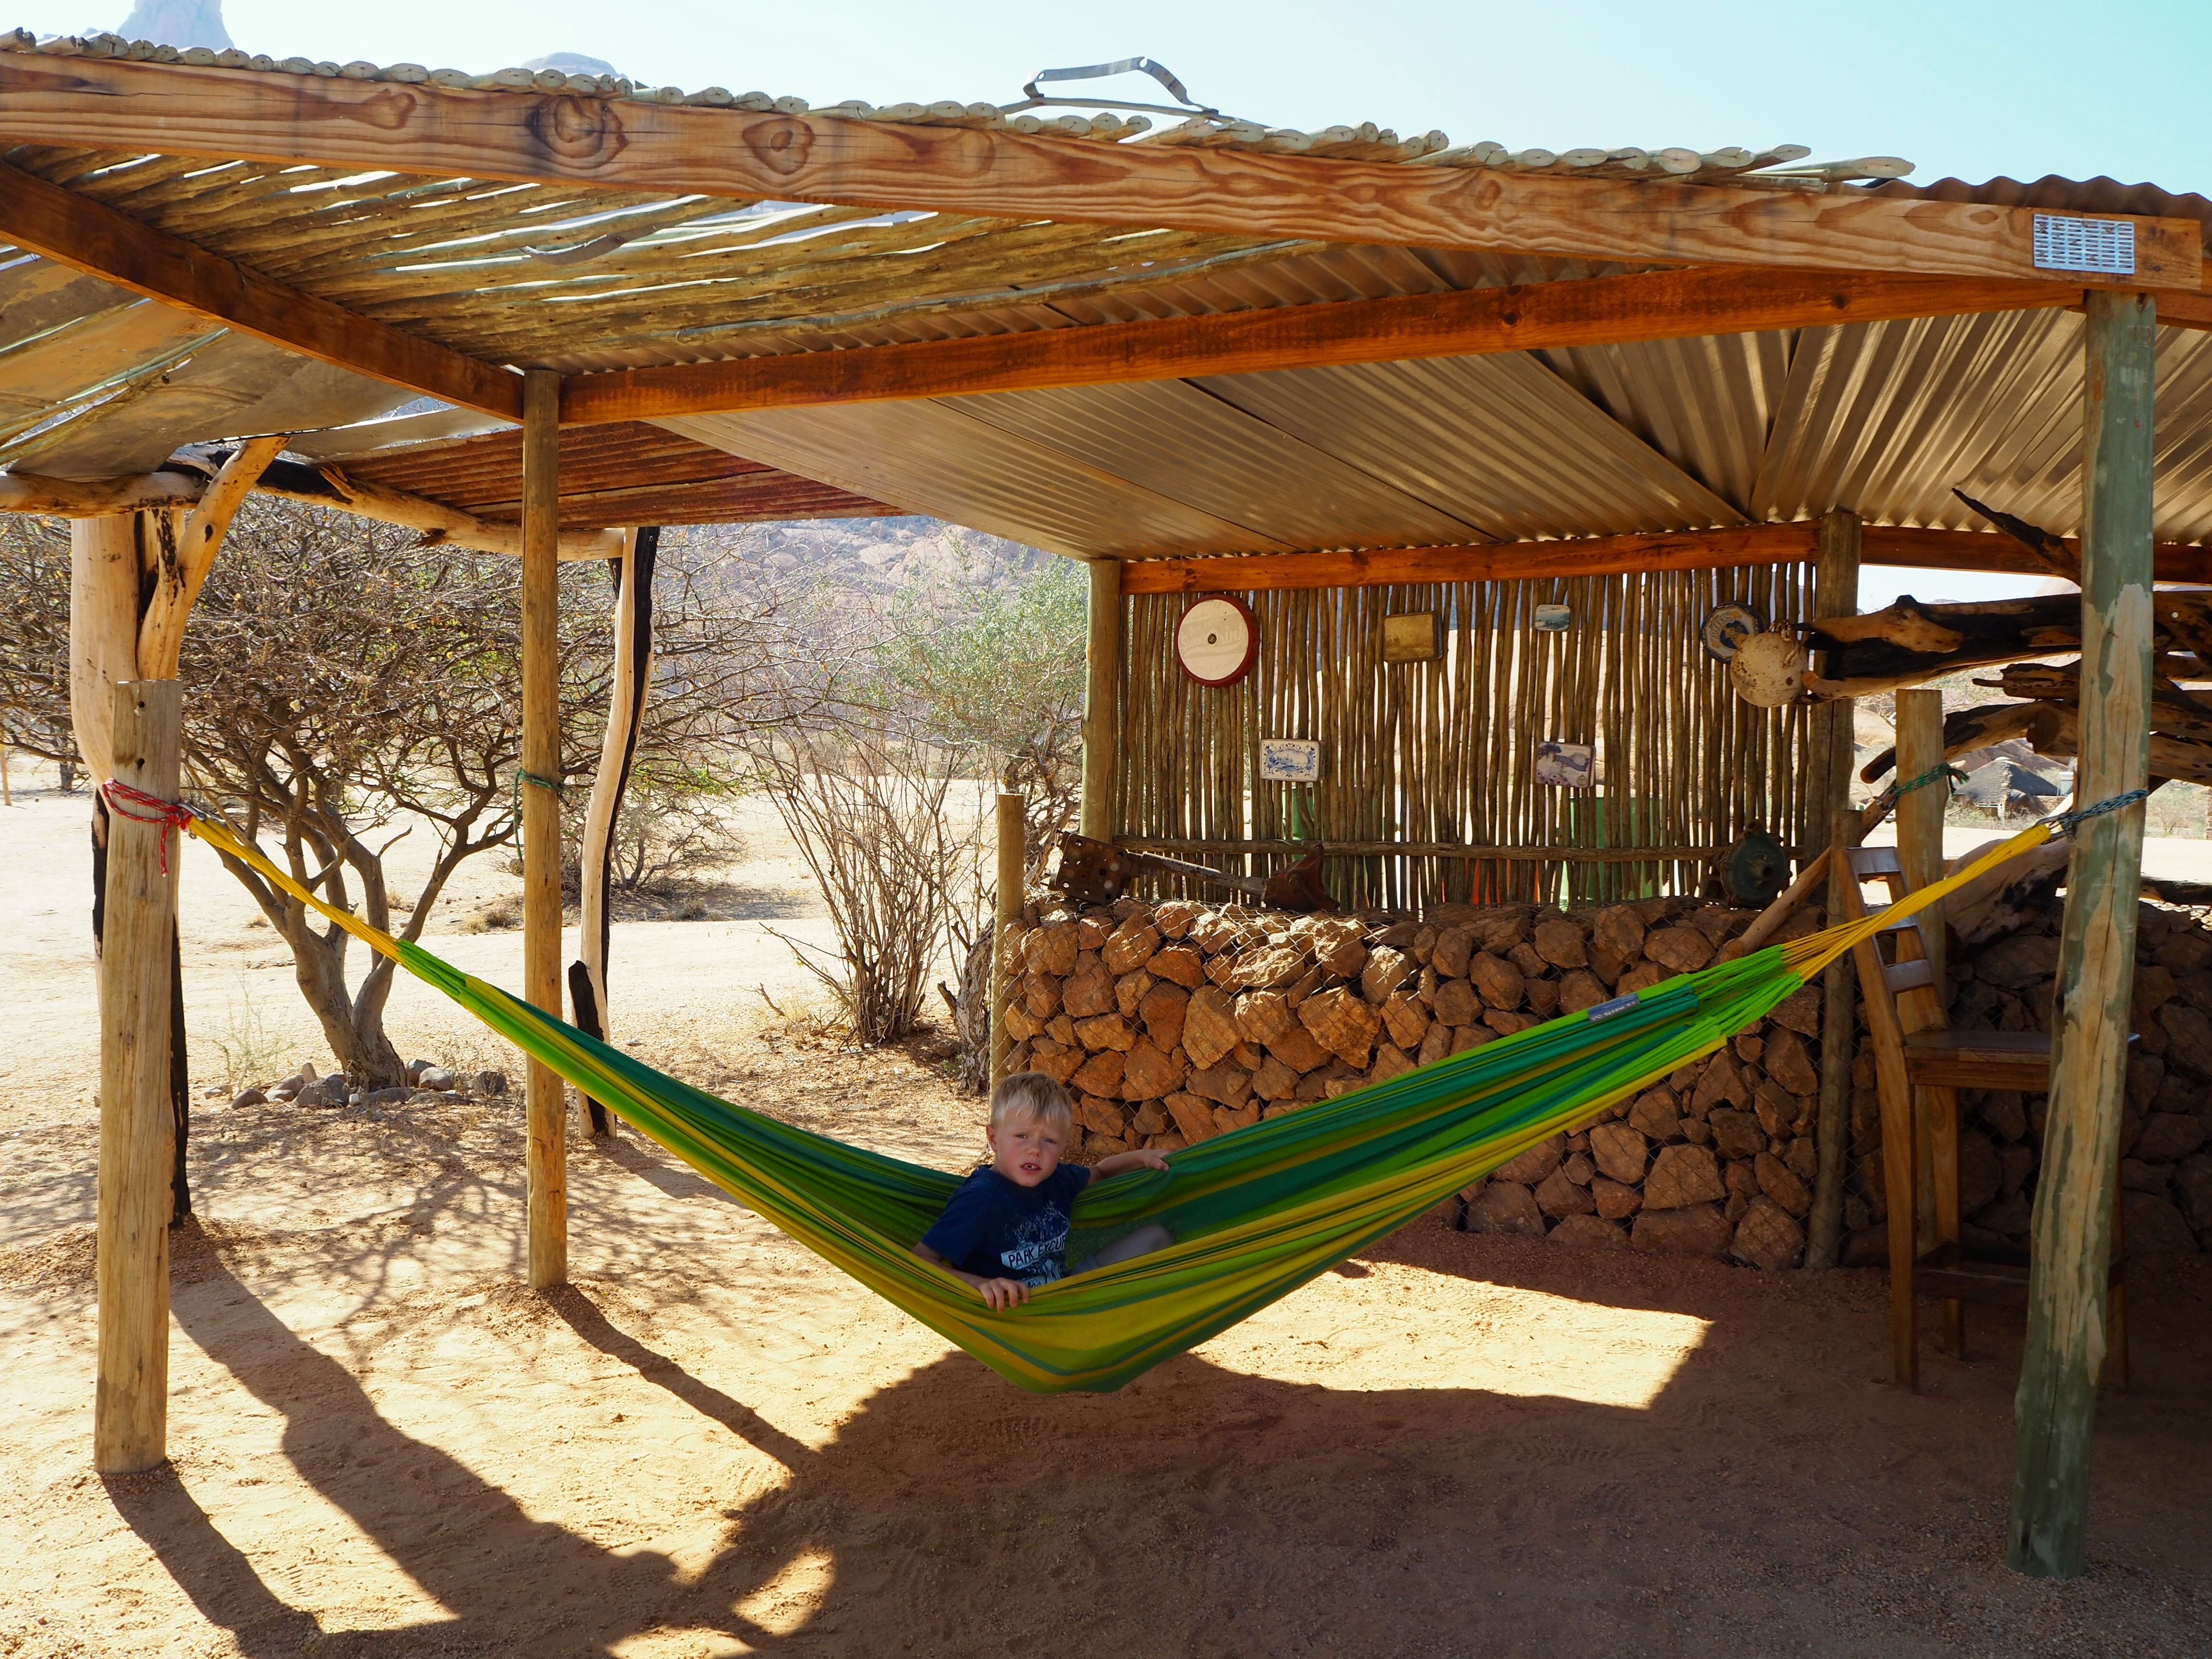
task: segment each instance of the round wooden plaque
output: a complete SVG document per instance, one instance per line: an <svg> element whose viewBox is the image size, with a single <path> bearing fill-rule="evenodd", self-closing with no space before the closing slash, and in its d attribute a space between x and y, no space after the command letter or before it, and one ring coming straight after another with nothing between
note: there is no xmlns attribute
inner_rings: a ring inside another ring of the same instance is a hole
<svg viewBox="0 0 2212 1659"><path fill-rule="evenodd" d="M1242 600L1228 596L1209 596L1189 603L1177 628L1176 647L1182 671L1200 684L1217 687L1231 685L1248 674L1256 659L1258 642L1257 623L1249 608Z"/></svg>

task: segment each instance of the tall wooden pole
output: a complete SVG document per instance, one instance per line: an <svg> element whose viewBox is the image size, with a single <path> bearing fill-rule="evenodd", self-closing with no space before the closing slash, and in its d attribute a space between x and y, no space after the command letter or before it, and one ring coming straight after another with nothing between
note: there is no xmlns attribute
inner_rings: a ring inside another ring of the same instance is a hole
<svg viewBox="0 0 2212 1659"><path fill-rule="evenodd" d="M1911 688L1895 693L1897 743L1894 778L1902 786L1937 770L1936 778L1898 798L1895 809L1898 852L1906 880L1915 890L1930 884L1943 873L1942 830L1950 794L1949 778L1939 771L1943 763L1942 692L1930 688ZM1956 1125L1936 1121L1947 1101L1955 1109L1954 1091L1913 1089L1911 1121L1915 1142L1915 1238L1921 1251L1958 1236L1954 1214L1946 1230L1946 1212L1956 1211ZM1942 905L1936 904L1920 912L1921 938L1931 961L1936 996L1943 1000L1945 987ZM1956 1324L1960 1310L1955 1303L1947 1308L1947 1323Z"/></svg>
<svg viewBox="0 0 2212 1659"><path fill-rule="evenodd" d="M2027 1343L2016 1400L2016 1473L2008 1554L2012 1567L2033 1576L2072 1577L2082 1573L2095 1390L2106 1350L2106 1296L2131 999L2144 810L2140 803L2087 820L2075 828L2057 981L2063 994L2054 1034L2051 1095L2034 1212ZM2092 291L2087 297L2081 708L2075 803L2084 807L2147 786L2151 653L2154 307L2148 295Z"/></svg>
<svg viewBox="0 0 2212 1659"><path fill-rule="evenodd" d="M1818 1159L1813 1207L1808 1216L1806 1266L1812 1268L1834 1267L1842 1259L1844 1205L1856 1022L1856 983L1851 964L1841 959L1826 969L1822 983L1821 1076L1815 1134ZM1848 811L1855 748L1855 702L1839 698L1814 710L1812 787L1808 792L1808 858L1826 846L1856 844L1857 817ZM1839 507L1823 514L1817 527L1814 615L1823 617L1857 615L1862 544L1861 524L1856 512ZM1832 875L1827 916L1832 926L1840 915Z"/></svg>
<svg viewBox="0 0 2212 1659"><path fill-rule="evenodd" d="M532 1006L557 1016L562 1011L560 964L562 938L560 767L557 654L558 402L561 376L550 370L525 372L521 585L521 825L524 842L524 995ZM533 1288L556 1286L567 1279L566 1106L564 1085L551 1068L532 1058L526 1070L527 1277Z"/></svg>
<svg viewBox="0 0 2212 1659"><path fill-rule="evenodd" d="M1942 833L1951 793L1950 778L1938 770L1944 765L1942 691L1923 687L1899 690L1895 695L1897 747L1894 776L1899 785L1936 771L1938 776L1898 799L1895 808L1899 854L1907 881L1917 890L1941 878L1944 867ZM1921 911L1922 929L1935 965L1938 994L1943 998L1942 908L1940 903Z"/></svg>
<svg viewBox="0 0 2212 1659"><path fill-rule="evenodd" d="M583 822L580 857L580 921L578 959L570 967L571 998L577 1026L605 1040L612 1030L607 978L611 930L610 913L614 837L636 749L653 667L653 581L659 532L655 526L625 532L623 553L609 563L616 593L613 661L607 724ZM586 1097L589 1133L598 1137L612 1132L605 1106Z"/></svg>
<svg viewBox="0 0 2212 1659"><path fill-rule="evenodd" d="M94 1464L103 1474L150 1469L166 1456L167 1366L169 1315L167 1228L172 1211L171 998L179 848L176 830L131 815L146 810L126 804L110 820L100 995L102 1039L96 1237L98 1333ZM113 686L108 725L113 780L162 802L176 799L179 786L180 702L176 681L124 681Z"/></svg>
<svg viewBox="0 0 2212 1659"><path fill-rule="evenodd" d="M1821 1033L1821 1068L1815 1129L1817 1165L1812 1208L1808 1218L1806 1265L1811 1268L1834 1268L1843 1258L1843 1219L1850 1150L1850 1127L1854 1085L1852 1065L1856 1031L1856 973L1848 959L1832 963L1824 976ZM1861 827L1861 814L1845 805L1832 812L1826 844L1839 851L1856 844ZM1826 906L1829 926L1839 925L1848 913L1839 884L1852 878L1840 855L1831 863Z"/></svg>
<svg viewBox="0 0 2212 1659"><path fill-rule="evenodd" d="M996 885L994 945L990 977L989 1081L994 1090L1005 1075L1006 1056L1012 1043L1004 1024L1011 978L1005 952L1011 926L1019 920L1023 909L1026 870L1025 799L1018 793L1000 792L996 798Z"/></svg>
<svg viewBox="0 0 2212 1659"><path fill-rule="evenodd" d="M1083 771L1080 820L1081 834L1096 839L1110 840L1114 832L1115 798L1118 782L1119 697L1121 618L1121 562L1098 558L1090 562L1086 692L1083 728Z"/></svg>

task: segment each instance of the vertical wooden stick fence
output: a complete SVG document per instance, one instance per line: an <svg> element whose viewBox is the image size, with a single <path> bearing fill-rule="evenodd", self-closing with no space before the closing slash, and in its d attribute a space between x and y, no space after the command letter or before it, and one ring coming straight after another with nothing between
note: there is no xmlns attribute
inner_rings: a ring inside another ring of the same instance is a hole
<svg viewBox="0 0 2212 1659"><path fill-rule="evenodd" d="M1802 842L1814 800L1800 767L1809 729L1804 709L1759 710L1741 701L1699 641L1700 624L1717 604L1741 600L1778 623L1803 620L1811 595L1802 564L1583 578L1281 590L1249 594L1261 643L1253 673L1227 688L1201 687L1180 672L1171 643L1183 596L1141 594L1129 601L1120 752L1125 769L1113 834L1127 842L1243 871L1256 854L1270 864L1327 842L1328 889L1348 907L1407 909L1447 900L1486 902L1546 897L1586 904L1700 887L1711 858L1753 823ZM1258 777L1258 744L1267 737L1316 740L1324 752L1320 785L1295 792ZM1535 745L1546 738L1595 748L1602 777L1591 789L1561 789L1534 779ZM1385 663L1380 649L1383 618L1404 613L1437 615L1444 643L1437 660ZM1563 630L1538 626L1539 606L1564 605L1571 620Z"/></svg>
<svg viewBox="0 0 2212 1659"><path fill-rule="evenodd" d="M520 788L524 859L524 995L532 1005L557 1016L562 1009L560 975L562 931L559 713L557 666L558 374L534 368L525 373L521 586L521 690L523 717ZM554 1286L567 1281L565 1090L556 1073L532 1058L526 1066L527 1279L534 1288Z"/></svg>
<svg viewBox="0 0 2212 1659"><path fill-rule="evenodd" d="M2008 1559L2014 1569L2037 1576L2074 1577L2084 1571L2088 1474L2097 1382L2105 1356L2106 1284L2133 978L2144 808L2139 802L2080 823L2075 833L2057 983L2063 991L2054 1032L2051 1096L2033 1219L2027 1336L2016 1403L2018 1449ZM2085 807L2146 787L2151 653L2154 305L2147 295L2093 290L2087 297L2080 739L2075 801Z"/></svg>
<svg viewBox="0 0 2212 1659"><path fill-rule="evenodd" d="M1079 823L1082 835L1102 840L1112 837L1115 818L1121 727L1118 710L1121 660L1121 562L1098 558L1089 562L1085 699L1083 722L1083 769Z"/></svg>
<svg viewBox="0 0 2212 1659"><path fill-rule="evenodd" d="M171 826L136 809L110 815L100 989L102 1042L96 1235L98 1345L94 1436L95 1468L103 1474L150 1469L166 1456L167 1368L169 1316L167 1230L172 1207L171 1000L180 838ZM177 681L122 681L113 687L109 726L113 781L155 800L176 800L180 783L180 697Z"/></svg>
<svg viewBox="0 0 2212 1659"><path fill-rule="evenodd" d="M1019 920L1024 904L1027 850L1025 842L1025 798L1018 793L1000 792L996 798L995 830L996 834L995 900L990 981L989 1085L994 1090L1005 1074L1006 1060L1012 1041L1004 1024L1012 979L1004 950L1011 927Z"/></svg>

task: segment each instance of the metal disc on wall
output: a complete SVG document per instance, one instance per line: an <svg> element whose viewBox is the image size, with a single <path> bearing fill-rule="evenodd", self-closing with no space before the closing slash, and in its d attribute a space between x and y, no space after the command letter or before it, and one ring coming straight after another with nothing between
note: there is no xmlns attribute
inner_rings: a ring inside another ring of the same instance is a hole
<svg viewBox="0 0 2212 1659"><path fill-rule="evenodd" d="M1700 637L1706 651L1716 659L1725 663L1732 659L1744 638L1765 631L1765 620L1748 605L1729 602L1716 607L1703 622Z"/></svg>
<svg viewBox="0 0 2212 1659"><path fill-rule="evenodd" d="M1257 654L1258 632L1253 613L1241 600L1227 596L1210 596L1189 604L1177 627L1176 641L1176 655L1184 672L1200 684L1218 687L1233 684L1249 672Z"/></svg>

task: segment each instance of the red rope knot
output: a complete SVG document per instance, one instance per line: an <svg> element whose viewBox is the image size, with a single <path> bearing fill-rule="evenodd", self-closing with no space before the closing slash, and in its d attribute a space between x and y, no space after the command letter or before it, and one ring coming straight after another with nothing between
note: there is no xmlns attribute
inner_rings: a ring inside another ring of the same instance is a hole
<svg viewBox="0 0 2212 1659"><path fill-rule="evenodd" d="M172 830L189 828L196 817L191 808L180 803L164 800L112 778L100 787L110 811L138 823L161 825L159 854L161 873L166 878L169 873L168 848Z"/></svg>

